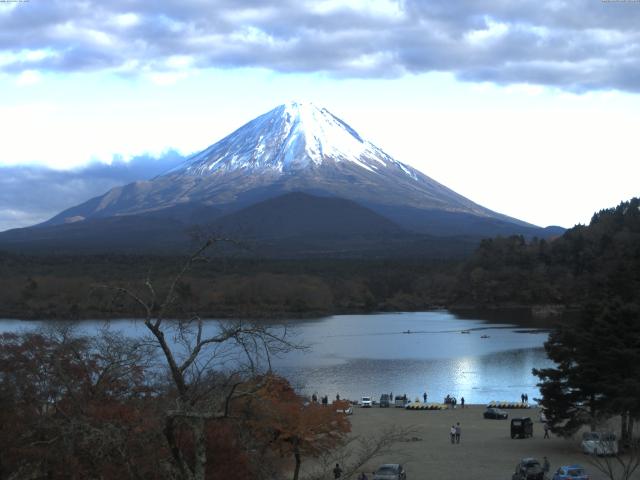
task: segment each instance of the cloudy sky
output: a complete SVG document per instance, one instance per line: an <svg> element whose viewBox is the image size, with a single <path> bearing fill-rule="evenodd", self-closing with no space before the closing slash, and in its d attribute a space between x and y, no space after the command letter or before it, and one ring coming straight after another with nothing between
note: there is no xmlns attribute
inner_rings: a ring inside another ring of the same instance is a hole
<svg viewBox="0 0 640 480"><path fill-rule="evenodd" d="M184 156L206 147L258 115L290 100L308 100L327 108L387 152L486 207L539 225L587 223L593 212L640 194L640 164L637 151L640 119L640 1L588 0L455 0L169 0L153 2L138 0L0 0L0 230L32 224L119 184L159 174Z"/></svg>

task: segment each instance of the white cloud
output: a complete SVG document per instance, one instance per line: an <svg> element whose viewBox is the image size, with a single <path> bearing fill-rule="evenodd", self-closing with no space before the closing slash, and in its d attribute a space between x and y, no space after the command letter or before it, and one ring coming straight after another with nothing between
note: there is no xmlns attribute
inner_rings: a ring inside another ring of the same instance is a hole
<svg viewBox="0 0 640 480"><path fill-rule="evenodd" d="M135 13L126 13L122 14L118 14L113 17L113 23L119 27L129 28L138 25L140 22L140 16Z"/></svg>
<svg viewBox="0 0 640 480"><path fill-rule="evenodd" d="M25 70L18 75L16 79L16 84L19 86L29 86L37 84L42 81L42 75L36 70Z"/></svg>
<svg viewBox="0 0 640 480"><path fill-rule="evenodd" d="M632 5L616 5L593 1L522 0L514 3L497 0L337 0L271 0L253 1L218 0L213 8L209 2L138 2L82 0L49 0L45 2L30 2L0 15L0 69L15 75L24 70L55 71L102 71L144 75L157 70L159 83L175 82L175 78L163 74L163 65L172 68L262 68L277 72L312 72L344 77L386 78L411 73L448 72L465 81L504 84L536 84L580 92L613 89L640 93L640 84L635 67L640 61L640 35L637 31L640 10ZM140 63L137 71L121 67L134 57ZM11 57L23 49L37 53L21 59ZM178 59L188 59L189 66L171 66ZM374 59L382 55L388 63L382 66Z"/></svg>
<svg viewBox="0 0 640 480"><path fill-rule="evenodd" d="M485 21L485 28L470 31L465 33L465 39L472 44L482 45L492 41L495 41L506 35L509 30L509 26L505 23L497 22L486 16Z"/></svg>

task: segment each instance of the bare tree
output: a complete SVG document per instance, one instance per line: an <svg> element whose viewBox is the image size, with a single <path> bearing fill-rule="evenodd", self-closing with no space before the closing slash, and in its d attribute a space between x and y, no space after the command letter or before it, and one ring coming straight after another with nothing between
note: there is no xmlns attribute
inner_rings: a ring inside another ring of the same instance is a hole
<svg viewBox="0 0 640 480"><path fill-rule="evenodd" d="M342 467L344 479L353 478L370 461L393 453L398 454L396 448L400 442L413 441L415 430L410 428L389 427L377 435L372 437L354 436L349 439L340 447L322 454L318 459L316 465L304 476L304 480L322 480L331 477L331 472L335 464L339 463Z"/></svg>
<svg viewBox="0 0 640 480"><path fill-rule="evenodd" d="M612 444L616 440L603 440L603 452L616 452L612 455L593 455L589 458L589 462L610 480L630 480L635 472L640 466L640 445L638 440L633 441L628 447L620 451ZM612 442L609 446L606 442Z"/></svg>
<svg viewBox="0 0 640 480"><path fill-rule="evenodd" d="M144 325L150 334L152 341L161 351L162 363L166 366L175 395L175 405L165 411L164 434L172 456L171 475L175 478L193 480L205 480L207 463L206 430L207 422L230 418L232 412L230 407L234 399L255 394L261 385L246 380L262 370L271 370L271 359L273 355L299 347L289 340L286 328L273 329L256 323L238 320L218 322L214 325L206 324L200 316L194 315L187 319L169 320L167 316L178 297L176 289L186 273L196 262L206 259L205 252L222 239L210 239L188 258L163 295L158 294L149 277L144 281L145 292L138 293L129 288L116 287L116 291L137 303L144 313ZM191 433L193 440L193 458L189 460L178 440L180 428L185 428Z"/></svg>

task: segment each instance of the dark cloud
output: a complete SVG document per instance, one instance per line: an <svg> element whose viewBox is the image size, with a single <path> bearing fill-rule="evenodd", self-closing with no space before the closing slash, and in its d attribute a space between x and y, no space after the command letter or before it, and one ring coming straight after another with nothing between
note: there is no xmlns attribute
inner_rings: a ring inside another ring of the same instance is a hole
<svg viewBox="0 0 640 480"><path fill-rule="evenodd" d="M33 69L60 71L112 70L127 74L198 68L262 67L282 72L321 72L343 77L390 77L412 72L447 71L464 80L503 83L536 83L577 91L612 89L640 92L640 77L633 71L640 62L640 4L636 1L578 0L523 0L512 2L501 0L380 0L368 2L331 1L309 0L166 0L160 3L137 0L48 0L17 4L0 10L0 69L11 72ZM36 50L48 51L48 56L27 55ZM9 54L10 61L2 60L2 52ZM371 9L349 5L374 5Z"/></svg>
<svg viewBox="0 0 640 480"><path fill-rule="evenodd" d="M0 231L36 224L48 219L63 210L101 194L116 186L126 184L137 180L148 179L165 172L183 162L184 158L175 152L169 152L159 158L144 156L136 157L127 162L115 158L111 165L94 163L80 169L65 171L53 170L45 167L31 166L0 167Z"/></svg>

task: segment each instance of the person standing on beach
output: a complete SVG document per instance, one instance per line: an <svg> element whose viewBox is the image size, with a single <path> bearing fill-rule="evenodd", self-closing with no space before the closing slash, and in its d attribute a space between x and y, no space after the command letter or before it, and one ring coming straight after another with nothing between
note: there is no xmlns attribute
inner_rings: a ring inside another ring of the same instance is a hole
<svg viewBox="0 0 640 480"><path fill-rule="evenodd" d="M543 425L544 431L544 437L542 438L550 438L549 433L549 426L547 422L546 421Z"/></svg>
<svg viewBox="0 0 640 480"><path fill-rule="evenodd" d="M461 397L460 404L461 402L461 408L464 408L465 404L465 401L464 397Z"/></svg>
<svg viewBox="0 0 640 480"><path fill-rule="evenodd" d="M546 478L550 470L550 464L547 457L545 456L544 455L543 464L543 470Z"/></svg>
<svg viewBox="0 0 640 480"><path fill-rule="evenodd" d="M342 470L337 462L336 465L334 469L333 468L334 479L339 479L341 478Z"/></svg>
<svg viewBox="0 0 640 480"><path fill-rule="evenodd" d="M455 436L456 444L459 444L460 442L461 431L461 427L459 422L458 421L455 427Z"/></svg>
<svg viewBox="0 0 640 480"><path fill-rule="evenodd" d="M423 398L425 404L427 401L427 393L425 392L423 394Z"/></svg>
<svg viewBox="0 0 640 480"><path fill-rule="evenodd" d="M523 392L521 395L521 403L524 403L524 400L525 396Z"/></svg>
<svg viewBox="0 0 640 480"><path fill-rule="evenodd" d="M450 431L450 436L451 444L453 444L455 443L456 427L453 425L452 424Z"/></svg>

